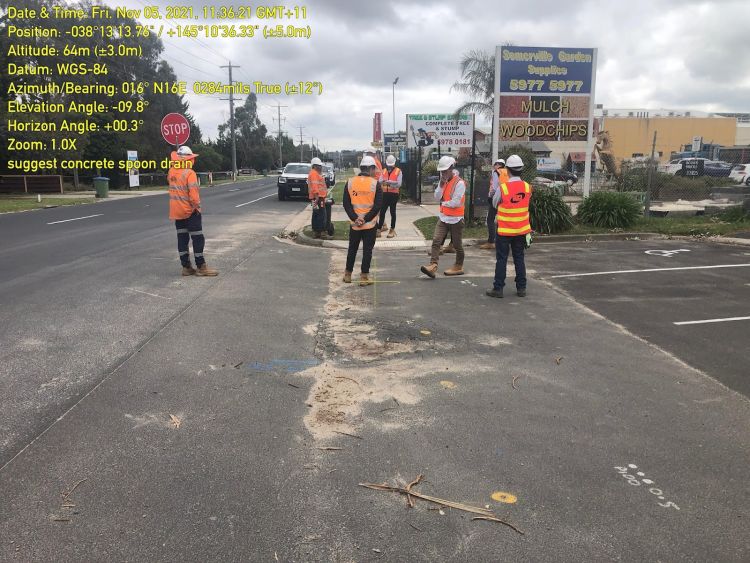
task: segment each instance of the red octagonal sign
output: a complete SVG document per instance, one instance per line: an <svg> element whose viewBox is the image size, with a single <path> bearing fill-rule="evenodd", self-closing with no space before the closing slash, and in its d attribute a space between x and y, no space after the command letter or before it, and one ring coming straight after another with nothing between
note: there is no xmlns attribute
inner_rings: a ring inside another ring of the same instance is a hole
<svg viewBox="0 0 750 563"><path fill-rule="evenodd" d="M182 145L188 141L190 134L190 126L188 121L184 115L177 113L170 113L163 118L161 124L161 129L162 135L166 142L172 145Z"/></svg>

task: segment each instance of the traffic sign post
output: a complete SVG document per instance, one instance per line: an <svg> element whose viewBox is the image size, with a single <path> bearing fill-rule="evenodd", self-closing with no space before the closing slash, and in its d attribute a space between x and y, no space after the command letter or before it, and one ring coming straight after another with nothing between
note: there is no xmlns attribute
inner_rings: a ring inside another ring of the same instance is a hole
<svg viewBox="0 0 750 563"><path fill-rule="evenodd" d="M163 118L161 124L161 129L162 135L167 143L175 145L176 148L187 142L190 136L190 125L187 119L184 115L177 113L170 113Z"/></svg>

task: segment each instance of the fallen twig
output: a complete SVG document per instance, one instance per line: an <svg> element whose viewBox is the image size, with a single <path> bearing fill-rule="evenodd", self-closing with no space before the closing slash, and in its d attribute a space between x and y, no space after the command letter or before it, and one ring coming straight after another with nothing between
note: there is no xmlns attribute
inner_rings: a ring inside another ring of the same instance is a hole
<svg viewBox="0 0 750 563"><path fill-rule="evenodd" d="M234 368L237 369L245 362L242 361L240 362L239 363L234 365Z"/></svg>
<svg viewBox="0 0 750 563"><path fill-rule="evenodd" d="M511 528L521 535L525 535L524 532L519 529L513 525L507 522L495 517L478 516L471 519L474 520L484 520L496 522L503 524Z"/></svg>
<svg viewBox="0 0 750 563"><path fill-rule="evenodd" d="M395 407L388 407L390 408L385 408L380 410L379 412L383 412L393 410L397 410L397 408Z"/></svg>
<svg viewBox="0 0 750 563"><path fill-rule="evenodd" d="M69 522L72 521L68 518L53 518L52 521L59 522Z"/></svg>
<svg viewBox="0 0 750 563"><path fill-rule="evenodd" d="M333 447L327 446L325 447L318 447L317 449L325 451L332 451L343 450L343 448L339 447Z"/></svg>
<svg viewBox="0 0 750 563"><path fill-rule="evenodd" d="M335 379L343 379L351 381L361 387L361 384L357 381L356 380L349 377L343 376L335 376Z"/></svg>
<svg viewBox="0 0 750 563"><path fill-rule="evenodd" d="M61 493L62 499L63 497L64 502L69 502L69 498L71 494L75 491L78 486L84 482L87 481L87 477L83 479L79 480L69 491Z"/></svg>
<svg viewBox="0 0 750 563"><path fill-rule="evenodd" d="M420 482L423 478L423 474L419 474L412 482L407 485L405 489L407 493L407 502L410 508L414 508L414 503L412 498L409 493L412 487Z"/></svg>
<svg viewBox="0 0 750 563"><path fill-rule="evenodd" d="M287 385L291 386L291 387L299 389L300 387L291 383L287 383Z"/></svg>
<svg viewBox="0 0 750 563"><path fill-rule="evenodd" d="M181 422L179 418L172 414L169 415L173 424L176 429L179 429Z"/></svg>
<svg viewBox="0 0 750 563"><path fill-rule="evenodd" d="M412 528L418 531L422 532L424 531L411 523L408 523Z"/></svg>
<svg viewBox="0 0 750 563"><path fill-rule="evenodd" d="M334 433L335 433L348 436L361 440L364 439L360 436L344 432L338 431L334 431Z"/></svg>
<svg viewBox="0 0 750 563"><path fill-rule="evenodd" d="M517 379L519 379L520 376L513 376L512 384L512 388L514 389L518 389L517 388L515 384Z"/></svg>
<svg viewBox="0 0 750 563"><path fill-rule="evenodd" d="M406 495L408 500L411 496L431 502L438 505L452 508L479 515L480 519L498 522L509 526L519 533L524 534L513 526L501 520L489 509L481 508L420 493L412 490L412 487L422 480L423 475L420 474L414 481L405 487L393 486L387 484L359 483L359 486L376 490L391 492L396 492Z"/></svg>
<svg viewBox="0 0 750 563"><path fill-rule="evenodd" d="M562 356L557 358L556 359L556 364L559 365L560 365L561 361L565 358Z"/></svg>

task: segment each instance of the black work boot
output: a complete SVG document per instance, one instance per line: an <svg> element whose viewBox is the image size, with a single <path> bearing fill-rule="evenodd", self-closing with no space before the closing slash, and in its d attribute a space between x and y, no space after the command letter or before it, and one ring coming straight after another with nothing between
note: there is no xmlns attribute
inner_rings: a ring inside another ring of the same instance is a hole
<svg viewBox="0 0 750 563"><path fill-rule="evenodd" d="M521 289L517 289L517 296L521 297L525 297L526 295L526 289L524 288L519 288Z"/></svg>
<svg viewBox="0 0 750 563"><path fill-rule="evenodd" d="M503 298L503 289L491 289L486 291L486 295L495 298Z"/></svg>

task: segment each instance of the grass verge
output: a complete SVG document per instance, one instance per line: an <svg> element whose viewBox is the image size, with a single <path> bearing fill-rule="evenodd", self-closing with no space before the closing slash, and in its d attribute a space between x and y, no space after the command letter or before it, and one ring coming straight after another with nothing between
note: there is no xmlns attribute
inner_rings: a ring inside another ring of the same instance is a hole
<svg viewBox="0 0 750 563"><path fill-rule="evenodd" d="M334 221L333 224L334 224L335 232L333 236L328 240L348 240L349 226L350 226L349 221ZM311 238L314 236L310 225L304 227L303 232L305 235Z"/></svg>
<svg viewBox="0 0 750 563"><path fill-rule="evenodd" d="M723 221L719 216L698 216L668 217L640 217L633 226L624 230L628 232L658 233L668 235L697 236L730 236L741 231L750 231L750 221L741 221L735 222ZM601 228L575 223L571 230L559 234L572 235L601 234L622 232L622 229L611 229ZM487 234L486 225L483 221L467 225L464 231L464 238L468 239L473 238L484 239ZM427 239L432 239L437 217L428 217L417 220L414 224Z"/></svg>
<svg viewBox="0 0 750 563"><path fill-rule="evenodd" d="M0 197L0 213L6 213L30 210L44 208L48 206L64 206L94 203L95 197L79 198L42 198L40 203L35 199L31 198L13 197Z"/></svg>

